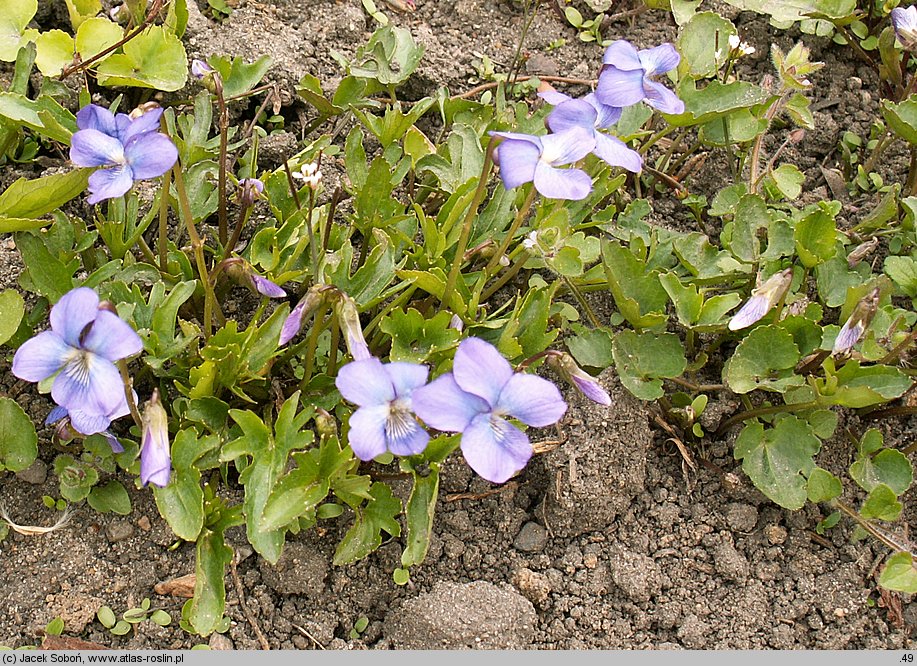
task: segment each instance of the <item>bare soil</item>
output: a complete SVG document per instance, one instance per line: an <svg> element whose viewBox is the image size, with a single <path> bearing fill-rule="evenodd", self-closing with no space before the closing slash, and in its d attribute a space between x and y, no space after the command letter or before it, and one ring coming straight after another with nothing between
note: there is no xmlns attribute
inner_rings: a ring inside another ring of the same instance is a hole
<svg viewBox="0 0 917 666"><path fill-rule="evenodd" d="M432 547L425 563L411 571L411 582L402 588L391 580L402 548L396 539L356 565L333 567L330 558L349 521L290 538L281 561L273 567L251 552L240 528L226 535L241 560L227 575L229 630L204 639L186 633L176 625L184 599L156 594L153 586L193 571L193 544L176 544L147 490L130 489L134 510L128 517L101 515L81 505L65 528L42 537L11 534L0 546L0 644L15 647L40 644L43 626L58 615L65 620L65 635L117 648L179 649L205 642L219 649L258 649L266 643L273 649L523 648L540 649L913 649L917 615L910 598L878 591L875 572L886 551L869 541L852 541L853 530L845 522L821 537L813 529L824 516L816 506L794 513L777 508L750 485L730 452L734 436L704 444L692 469L653 421L652 408L627 394L610 369L601 378L615 403L602 409L569 392L570 409L555 435L561 444L535 459L521 475L499 489L473 475L459 458L446 464ZM303 74L314 73L330 91L343 73L330 56L332 48L348 56L374 29L358 0L241 0L229 20L217 24L193 9L186 42L191 55L272 56L276 67L268 77L282 85L290 135L274 138L278 155L293 152L312 111L296 99L293 86ZM508 0L420 0L415 14L386 13L427 47L422 66L404 90L411 98L426 95L442 84L457 93L474 85L474 60L484 53L497 63L510 63L523 25L519 6ZM815 76L817 128L783 157L804 169L809 200L832 198L820 167L837 167L836 142L846 129L865 137L878 104L875 76L828 40L804 36L818 58L829 65ZM528 73L594 78L602 49L583 42L544 2L525 45ZM25 473L0 476L0 502L18 524L49 524L57 514L42 506L42 495L58 496L56 478L47 470L56 453L43 429L41 461ZM786 48L798 35L773 32L762 17L723 8L758 52L743 65L751 76L764 76L771 40ZM114 636L94 618L102 604L121 613L148 597L176 619L166 628L145 621L124 637ZM612 23L608 38L626 37L642 49L675 38L675 26L663 12ZM9 375L6 357L0 387L40 421L50 408L47 401ZM724 162L715 154L686 181L690 190L712 196L725 180ZM655 198L653 219L660 224L693 229L692 217L671 196ZM845 438L825 445L818 463L830 469L846 469L852 453ZM5 238L0 243L0 281L15 286L20 268L14 246ZM882 425L887 444L903 446L914 438L915 422L908 420ZM887 181L902 180L906 166L893 150L882 166ZM708 407L709 426L738 407L725 396ZM845 202L850 219L874 205L873 201ZM844 413L838 432L870 426ZM764 145L770 152L786 138L780 129ZM362 634L351 633L360 617L370 620ZM906 529L915 513L906 510L902 527Z"/></svg>

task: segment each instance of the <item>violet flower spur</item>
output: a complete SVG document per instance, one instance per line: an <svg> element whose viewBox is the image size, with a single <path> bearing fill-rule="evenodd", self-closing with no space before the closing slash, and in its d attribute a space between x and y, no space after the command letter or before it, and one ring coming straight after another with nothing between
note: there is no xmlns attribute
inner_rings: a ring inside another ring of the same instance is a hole
<svg viewBox="0 0 917 666"><path fill-rule="evenodd" d="M500 168L500 175L506 188L511 189L532 181L536 190L545 197L558 199L579 200L588 196L592 188L592 180L584 171L575 168L561 169L556 167L576 162L592 152L596 144L594 132L576 126L562 133L539 136L507 132L489 132L493 135L502 139L496 150L495 159Z"/></svg>
<svg viewBox="0 0 917 666"><path fill-rule="evenodd" d="M670 90L653 78L658 75L663 74L675 68L680 61L680 56L671 44L664 44L654 48L637 51L635 47L625 40L617 40L606 49L603 59L604 65L600 74L595 94L601 103L616 107L627 107L642 101L664 113L679 114L684 112L684 103Z"/></svg>
<svg viewBox="0 0 917 666"><path fill-rule="evenodd" d="M110 111L95 105L87 105L77 115L78 130L71 138L70 160L81 167L107 167L94 172L89 178L89 203L94 204L104 200L121 196L129 190L135 181L153 178L163 175L176 162L178 155L176 148L169 137L157 131L162 108L150 110L135 118L122 114L113 115Z"/></svg>
<svg viewBox="0 0 917 666"><path fill-rule="evenodd" d="M628 148L626 144L616 137L608 135L599 130L610 128L620 117L623 109L602 104L592 92L579 99L574 99L556 91L546 91L538 94L555 107L545 120L552 132L561 133L575 127L580 127L592 133L595 141L595 147L592 152L601 159L612 166L618 166L637 174L642 170L643 160L638 152Z"/></svg>
<svg viewBox="0 0 917 666"><path fill-rule="evenodd" d="M556 423L568 409L555 385L538 376L516 372L494 346L478 338L471 337L461 342L455 355L453 371L442 375L429 384L414 391L412 397L414 412L427 425L441 431L462 433L460 446L466 461L475 472L488 481L502 484L526 465L534 451L526 434L504 418L510 416L530 426L543 427Z"/></svg>
<svg viewBox="0 0 917 666"><path fill-rule="evenodd" d="M99 307L99 298L91 288L79 287L65 294L52 308L50 314L51 330L40 333L22 344L14 355L12 370L14 375L27 381L39 382L56 375L52 384L51 395L54 401L68 412L72 425L79 432L85 435L106 431L113 418L127 414L124 384L113 362L141 352L143 344L136 332L115 314Z"/></svg>
<svg viewBox="0 0 917 666"><path fill-rule="evenodd" d="M427 383L428 368L418 364L402 362L383 363L375 357L351 362L340 368L335 383L343 397L360 407L350 416L348 442L355 455L361 460L368 461L387 451L400 456L406 456L422 453L431 437L418 422L412 412L412 392Z"/></svg>

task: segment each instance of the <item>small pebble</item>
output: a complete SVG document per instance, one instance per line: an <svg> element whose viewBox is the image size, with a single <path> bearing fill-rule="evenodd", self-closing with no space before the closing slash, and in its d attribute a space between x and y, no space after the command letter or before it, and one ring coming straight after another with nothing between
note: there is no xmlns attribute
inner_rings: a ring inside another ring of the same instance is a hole
<svg viewBox="0 0 917 666"><path fill-rule="evenodd" d="M781 526L777 525L771 525L766 527L764 531L767 539L773 545L779 545L785 543L787 536L787 530Z"/></svg>
<svg viewBox="0 0 917 666"><path fill-rule="evenodd" d="M151 522L147 516L141 516L137 521L137 525L142 531L146 532L150 531L151 527Z"/></svg>
<svg viewBox="0 0 917 666"><path fill-rule="evenodd" d="M521 528L514 541L514 547L519 551L532 553L541 551L546 547L548 540L547 532L544 527L534 522L528 522Z"/></svg>
<svg viewBox="0 0 917 666"><path fill-rule="evenodd" d="M114 543L126 540L132 536L134 532L133 525L127 521L119 520L108 525L105 529L106 535L110 542Z"/></svg>

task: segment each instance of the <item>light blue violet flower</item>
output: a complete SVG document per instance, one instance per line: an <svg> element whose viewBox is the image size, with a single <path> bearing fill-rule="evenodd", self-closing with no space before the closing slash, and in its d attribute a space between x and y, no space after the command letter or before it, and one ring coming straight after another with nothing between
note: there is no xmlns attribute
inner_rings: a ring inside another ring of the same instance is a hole
<svg viewBox="0 0 917 666"><path fill-rule="evenodd" d="M627 107L642 101L664 113L679 114L684 112L684 104L673 92L653 78L676 68L681 57L671 44L664 44L654 48L637 51L635 47L625 40L616 40L606 49L603 59L604 65L600 73L595 93L599 101L603 104L615 107Z"/></svg>
<svg viewBox="0 0 917 666"><path fill-rule="evenodd" d="M25 381L38 382L54 376L51 392L52 399L66 410L74 429L84 435L105 432L113 419L128 414L124 386L114 362L142 351L142 341L134 330L114 313L100 306L99 298L91 288L79 287L65 294L52 308L50 314L51 330L42 332L22 344L13 356L12 373Z"/></svg>
<svg viewBox="0 0 917 666"><path fill-rule="evenodd" d="M169 483L171 468L171 461L168 428L168 416L161 404L158 390L154 389L151 399L146 403L142 417L142 431L140 476L143 487L150 483L163 488Z"/></svg>
<svg viewBox="0 0 917 666"><path fill-rule="evenodd" d="M913 50L917 45L917 6L912 5L906 8L897 7L891 10L891 18L896 36L905 50Z"/></svg>
<svg viewBox="0 0 917 666"><path fill-rule="evenodd" d="M500 168L500 175L506 188L511 189L532 181L536 190L545 197L557 199L580 200L588 196L592 188L592 179L583 171L575 168L561 169L557 167L573 163L581 159L594 150L596 143L594 132L577 126L564 132L539 136L507 132L489 132L493 135L502 139L496 150L495 159Z"/></svg>
<svg viewBox="0 0 917 666"><path fill-rule="evenodd" d="M616 137L608 135L601 131L612 126L621 118L622 108L605 105L600 102L593 92L579 99L575 99L555 90L542 91L539 96L555 108L547 117L546 122L552 132L561 133L574 127L581 127L592 133L595 140L595 147L592 152L601 159L612 166L617 166L638 174L642 169L643 160L639 153L627 147L625 143Z"/></svg>
<svg viewBox="0 0 917 666"><path fill-rule="evenodd" d="M460 447L468 465L483 478L494 483L503 483L526 465L533 453L532 446L526 434L504 417L513 417L529 426L543 427L556 423L568 408L556 386L547 380L531 374L515 373L509 363L494 346L478 338L471 337L463 341L456 352L452 372L442 375L426 386L416 389L412 394L413 411L427 426L446 432L462 433Z"/></svg>
<svg viewBox="0 0 917 666"><path fill-rule="evenodd" d="M422 365L403 362L395 362L384 364L375 357L349 363L340 368L335 383L342 396L360 407L350 416L348 441L355 455L361 460L368 461L387 451L403 457L420 453L426 448L430 437L416 419L412 411L412 393L427 382L428 368Z"/></svg>
<svg viewBox="0 0 917 666"><path fill-rule="evenodd" d="M94 172L89 178L89 203L94 204L104 200L119 197L129 191L135 181L154 178L162 175L172 167L178 156L177 149L169 137L157 131L162 110L159 106L134 117L121 113L115 115L106 109L95 105L88 105L79 111L76 118L79 129L71 138L70 160L81 167L107 167Z"/></svg>

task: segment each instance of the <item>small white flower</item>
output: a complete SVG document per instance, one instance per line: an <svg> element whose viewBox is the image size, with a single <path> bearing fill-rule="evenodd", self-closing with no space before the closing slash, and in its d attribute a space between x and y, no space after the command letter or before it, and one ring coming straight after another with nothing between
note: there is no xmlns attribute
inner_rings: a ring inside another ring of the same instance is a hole
<svg viewBox="0 0 917 666"><path fill-rule="evenodd" d="M734 50L740 48L740 38L735 34L731 34L728 39L728 44L730 49Z"/></svg>
<svg viewBox="0 0 917 666"><path fill-rule="evenodd" d="M300 170L292 173L293 178L302 181L313 190L317 189L322 179L322 174L316 163L306 163L300 167Z"/></svg>
<svg viewBox="0 0 917 666"><path fill-rule="evenodd" d="M531 231L522 242L523 247L527 250L531 250L535 248L537 244L537 231Z"/></svg>

